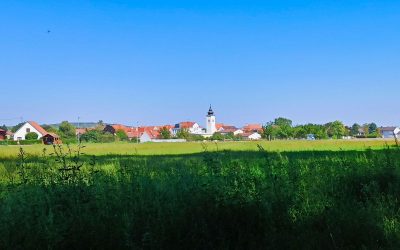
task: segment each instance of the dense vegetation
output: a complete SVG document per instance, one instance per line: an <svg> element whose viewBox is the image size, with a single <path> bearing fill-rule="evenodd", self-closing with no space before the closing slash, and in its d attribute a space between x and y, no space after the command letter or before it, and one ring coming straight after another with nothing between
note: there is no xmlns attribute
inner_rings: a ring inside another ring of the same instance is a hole
<svg viewBox="0 0 400 250"><path fill-rule="evenodd" d="M263 137L270 140L275 139L302 139L307 138L307 135L312 135L316 139L326 139L330 138L335 139L340 139L345 136L350 136L360 138L376 138L381 137L380 130L375 123L367 123L362 126L356 123L350 127L346 126L340 121L335 121L324 124L311 124L311 123L293 126L292 121L289 119L280 117L266 123L263 127L262 133Z"/></svg>
<svg viewBox="0 0 400 250"><path fill-rule="evenodd" d="M151 249L170 248L191 249L224 249L228 248L251 249L269 248L282 249L374 249L381 248L394 249L400 247L400 151L394 147L379 150L347 151L267 152L260 146L258 151L224 151L210 152L205 145L203 153L170 156L106 155L93 157L56 148L56 155L51 155L45 150L42 156L29 156L22 150L18 158L0 158L0 249L36 248L112 248L119 249L130 248Z"/></svg>

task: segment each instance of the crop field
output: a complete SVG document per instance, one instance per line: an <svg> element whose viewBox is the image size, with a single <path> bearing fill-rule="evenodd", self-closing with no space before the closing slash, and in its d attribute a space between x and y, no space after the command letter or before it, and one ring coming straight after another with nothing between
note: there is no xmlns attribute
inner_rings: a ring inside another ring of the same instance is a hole
<svg viewBox="0 0 400 250"><path fill-rule="evenodd" d="M400 249L400 149L391 141L374 140L366 141L348 141L332 140L326 141L222 142L210 143L87 144L81 149L76 145L71 145L71 152L64 146L53 151L52 147L40 145L19 147L15 146L0 146L0 249L164 249Z"/></svg>

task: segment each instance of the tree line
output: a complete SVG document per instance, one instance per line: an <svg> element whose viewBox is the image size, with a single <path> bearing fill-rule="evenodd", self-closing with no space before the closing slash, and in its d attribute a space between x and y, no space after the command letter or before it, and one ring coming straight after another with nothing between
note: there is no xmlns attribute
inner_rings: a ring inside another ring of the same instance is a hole
<svg viewBox="0 0 400 250"><path fill-rule="evenodd" d="M374 122L361 125L356 123L349 127L344 125L343 122L337 120L335 121L324 124L314 124L310 123L301 125L294 125L290 119L279 117L265 124L261 132L263 137L269 140L280 139L305 139L309 137L315 139L326 139L330 138L335 139L340 139L346 136L349 136L361 138L376 138L381 136L378 126Z"/></svg>

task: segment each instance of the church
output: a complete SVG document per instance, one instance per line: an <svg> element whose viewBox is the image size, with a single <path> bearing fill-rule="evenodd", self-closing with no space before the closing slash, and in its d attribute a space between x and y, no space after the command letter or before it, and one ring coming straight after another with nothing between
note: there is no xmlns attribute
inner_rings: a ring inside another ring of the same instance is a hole
<svg viewBox="0 0 400 250"><path fill-rule="evenodd" d="M217 133L216 124L216 119L213 111L211 105L210 105L206 118L206 128L201 135L204 137L211 137L216 131Z"/></svg>

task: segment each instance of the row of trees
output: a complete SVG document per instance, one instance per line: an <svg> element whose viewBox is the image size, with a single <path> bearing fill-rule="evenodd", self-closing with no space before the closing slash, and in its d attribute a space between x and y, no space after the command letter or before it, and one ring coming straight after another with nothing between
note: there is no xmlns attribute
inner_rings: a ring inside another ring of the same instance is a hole
<svg viewBox="0 0 400 250"><path fill-rule="evenodd" d="M308 135L312 135L316 139L329 139L327 138L339 139L345 136L364 137L379 137L380 133L378 127L375 123L371 123L362 125L362 126L356 123L350 127L346 127L342 122L338 120L324 124L311 124L299 125L293 126L292 122L290 119L279 117L267 123L263 128L262 132L262 136L270 140L275 139L302 139L307 138Z"/></svg>

